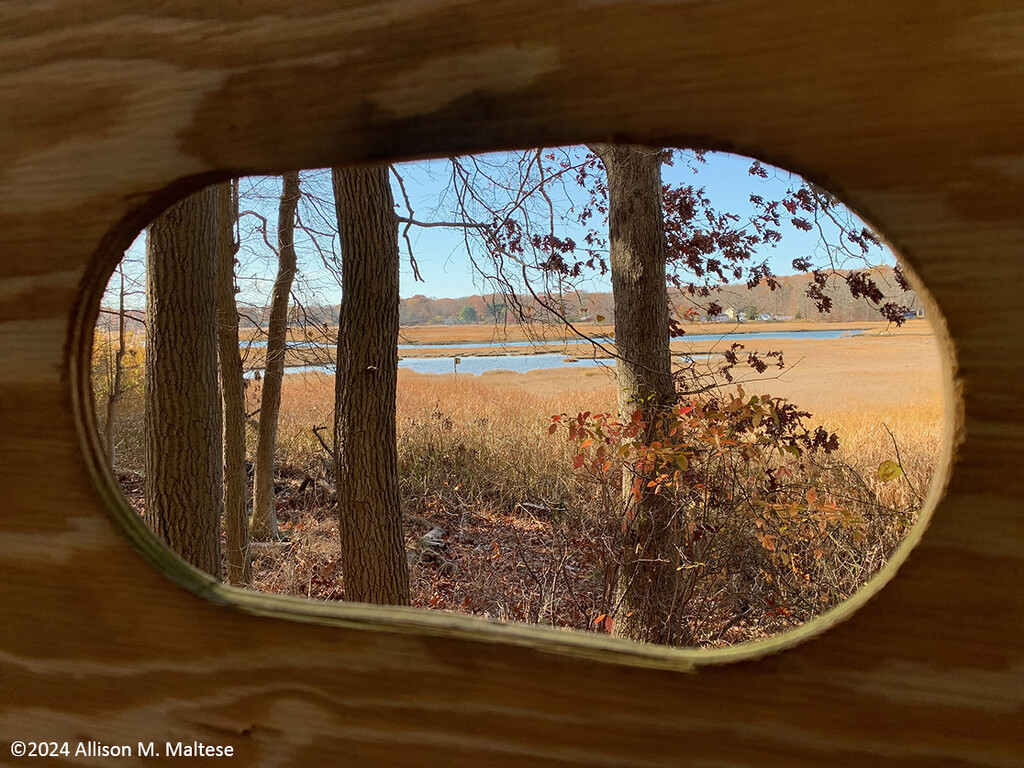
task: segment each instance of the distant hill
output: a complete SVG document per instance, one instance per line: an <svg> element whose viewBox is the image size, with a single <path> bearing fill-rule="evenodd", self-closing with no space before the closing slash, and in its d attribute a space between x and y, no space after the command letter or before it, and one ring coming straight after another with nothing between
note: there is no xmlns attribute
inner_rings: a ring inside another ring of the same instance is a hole
<svg viewBox="0 0 1024 768"><path fill-rule="evenodd" d="M773 291L765 283L751 289L744 284L726 285L715 289L709 297L695 300L703 307L713 302L735 314L770 315L780 319L805 319L826 322L843 322L878 319L877 313L865 299L853 299L843 279L845 272L840 272L831 278L824 294L832 299L833 305L830 314L819 313L813 300L806 295L812 279L810 273L778 277L779 287ZM403 325L456 323L463 307L470 306L477 312L481 322L491 322L507 309L503 297L494 295L436 299L418 295L401 301L400 320ZM614 322L613 298L611 292L578 292L550 302L571 321L594 320L601 317ZM905 292L898 286L892 267L881 267L873 270L871 276L888 300L916 309L922 305L914 292ZM519 297L518 302L529 311L531 317L542 319L551 314L531 297ZM681 291L673 289L669 297L681 312L695 305ZM703 315L704 311L698 306L697 311Z"/></svg>
<svg viewBox="0 0 1024 768"><path fill-rule="evenodd" d="M853 298L844 278L847 272L841 271L831 278L824 292L832 301L831 311L827 314L819 313L813 300L806 295L813 277L809 274L797 274L778 278L779 287L774 291L762 284L750 290L745 284L722 286L712 298L724 308L731 308L738 314L748 309L757 314L768 313L780 318L806 319L827 322L844 322L879 319L878 313L865 298ZM920 299L913 291L903 291L899 286L892 267L880 267L872 270L870 277L874 281L885 296L883 303L889 301L917 310L923 308Z"/></svg>
<svg viewBox="0 0 1024 768"><path fill-rule="evenodd" d="M806 292L812 280L811 274L797 274L777 278L780 287L773 291L763 284L749 289L745 284L727 285L714 289L709 297L691 300L679 289L671 289L670 298L681 314L693 306L701 317L706 314L705 309L712 301L738 317L770 315L776 320L803 319L827 322L846 322L878 319L878 314L866 300L852 298L840 272L831 278L825 292L833 301L832 311L827 314L820 314ZM453 324L465 324L465 318L475 316L481 324L504 320L515 323L516 317L505 297L495 294L449 298L435 298L419 295L401 300L399 313L402 326ZM581 292L549 298L548 303L572 322L614 322L613 298L610 292ZM298 326L336 326L338 314L338 305L291 306L290 324ZM888 300L916 309L922 306L914 291L904 292L899 288L892 267L882 267L873 269L871 275ZM267 327L269 318L269 307L239 305L242 328ZM536 321L557 320L555 316L532 297L520 296L516 300L521 310ZM116 329L116 314L106 307L99 320ZM141 323L131 322L129 328L141 330ZM473 312L464 311L468 306Z"/></svg>

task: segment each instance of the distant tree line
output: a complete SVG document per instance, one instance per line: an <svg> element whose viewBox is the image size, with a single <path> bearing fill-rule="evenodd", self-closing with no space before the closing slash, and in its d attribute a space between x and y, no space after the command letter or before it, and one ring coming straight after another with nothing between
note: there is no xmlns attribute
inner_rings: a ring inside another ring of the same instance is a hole
<svg viewBox="0 0 1024 768"><path fill-rule="evenodd" d="M853 297L844 287L828 286L823 293L833 301L830 311L822 313L807 295L807 289L813 278L810 273L777 277L778 287L773 291L763 284L750 289L745 283L729 284L716 288L715 294L720 305L749 320L768 314L775 319L802 319L832 323L877 320L879 315L868 303ZM519 316L509 312L505 297L497 293L449 298L435 298L418 294L399 301L399 318L401 326L436 325L451 323L519 323ZM604 323L615 323L613 293L578 291L564 305L566 317L573 322L591 322L600 317ZM920 300L912 290L904 291L899 287L892 266L879 266L873 270L886 300L899 300L913 310L922 307ZM336 324L339 305L304 304L302 318L318 325L331 326ZM241 328L265 328L269 325L270 307L239 304ZM560 321L552 312L528 295L517 295L517 304L530 309L529 318L541 321ZM681 291L669 290L669 299L677 305L681 303ZM142 330L142 322L133 323L129 312L128 330Z"/></svg>

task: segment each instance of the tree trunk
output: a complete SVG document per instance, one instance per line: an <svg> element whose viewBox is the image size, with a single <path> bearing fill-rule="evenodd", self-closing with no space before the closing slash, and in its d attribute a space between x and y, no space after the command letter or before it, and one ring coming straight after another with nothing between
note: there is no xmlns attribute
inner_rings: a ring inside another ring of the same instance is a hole
<svg viewBox="0 0 1024 768"><path fill-rule="evenodd" d="M409 580L399 500L396 433L397 348L399 295L399 260L397 223L387 166L335 169L332 178L337 207L342 263L343 296L340 311L335 413L336 475L345 594L348 600L381 604L409 604Z"/></svg>
<svg viewBox="0 0 1024 768"><path fill-rule="evenodd" d="M120 283L118 319L118 348L114 356L114 369L106 403L106 419L104 431L104 437L107 454L111 467L115 467L115 419L117 406L123 395L123 360L126 353L125 302L125 287L124 268L122 264L119 268Z"/></svg>
<svg viewBox="0 0 1024 768"><path fill-rule="evenodd" d="M675 398L669 343L669 309L666 279L666 243L662 208L661 149L647 147L602 145L591 148L604 164L607 173L610 262L614 302L620 418L629 419L638 408L649 421L660 410L671 406ZM648 492L643 481L639 500L633 496L633 474L625 472L622 490L628 513L619 586L621 607L616 623L617 633L637 641L675 645L691 643L691 635L683 611L689 579L688 572L679 570L680 510L664 497Z"/></svg>
<svg viewBox="0 0 1024 768"><path fill-rule="evenodd" d="M237 246L234 237L234 227L238 214L237 192L234 181L218 184L217 291L218 338L223 418L223 499L227 553L227 580L232 585L247 586L251 584L251 563L249 555L249 526L247 506L245 456L245 412L243 372L239 348L238 314L235 298L234 265Z"/></svg>
<svg viewBox="0 0 1024 768"><path fill-rule="evenodd" d="M288 302L297 265L294 243L294 221L300 195L298 171L283 175L278 220L278 250L279 266L274 285L269 324L253 479L254 493L252 537L260 541L280 537L277 526L274 479L276 439L286 352Z"/></svg>
<svg viewBox="0 0 1024 768"><path fill-rule="evenodd" d="M150 224L147 233L146 343L145 366L146 475L146 520L155 533L188 562L220 579L219 531L221 507L220 407L217 377L216 316L216 188L208 188L177 203Z"/></svg>

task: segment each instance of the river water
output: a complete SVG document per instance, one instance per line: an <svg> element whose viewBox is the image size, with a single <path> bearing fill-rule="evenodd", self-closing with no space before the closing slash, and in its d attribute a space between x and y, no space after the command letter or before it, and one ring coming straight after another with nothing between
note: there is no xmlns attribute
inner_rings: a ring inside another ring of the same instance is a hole
<svg viewBox="0 0 1024 768"><path fill-rule="evenodd" d="M399 360L399 367L422 373L439 374L456 372L477 375L490 371L504 370L523 373L538 370L578 367L614 366L614 360L567 356L565 352L525 354L510 355L502 354L459 357L457 369L454 362L457 356L429 357L412 357ZM771 331L760 333L697 334L685 336L674 341L700 342L717 341L724 350L732 343L754 340L801 339L829 340L859 333L859 329L810 331ZM398 350L455 350L469 348L521 348L535 345L532 341L487 342L448 344L399 344ZM334 374L334 365L317 366L296 366L287 368L286 373L317 371L330 374ZM309 348L321 345L310 342L289 342L290 348ZM577 339L565 341L566 345L590 344L588 340ZM254 347L266 346L265 340L246 343ZM705 358L709 355L692 355L694 359ZM549 346L562 342L540 342ZM611 341L606 337L597 341ZM246 376L254 375L250 370Z"/></svg>
<svg viewBox="0 0 1024 768"><path fill-rule="evenodd" d="M838 338L844 335L856 335L863 329L840 329L838 330L792 331L741 332L715 334L687 334L672 340L688 342L721 341L728 344L737 341L752 340L807 339L825 340ZM470 343L410 344L398 344L398 350L427 349L450 349L492 347L496 348L511 347L528 347L537 343L551 345L557 345L563 342L556 340L547 342L519 341L499 341ZM571 339L564 342L568 345L581 344L589 344L591 340ZM597 342L614 341L611 337L594 337Z"/></svg>

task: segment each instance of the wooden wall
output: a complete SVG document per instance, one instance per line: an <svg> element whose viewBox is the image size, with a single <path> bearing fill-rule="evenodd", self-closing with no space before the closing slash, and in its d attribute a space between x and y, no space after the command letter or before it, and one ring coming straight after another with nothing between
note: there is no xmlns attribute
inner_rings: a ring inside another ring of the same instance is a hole
<svg viewBox="0 0 1024 768"><path fill-rule="evenodd" d="M0 737L0 764L26 764L10 755L9 741L193 742L234 746L236 765L477 766L995 766L1024 766L1024 170L1024 5L1008 1L632 0L302 0L96 0L87 4L24 0L0 5ZM498 626L462 617L248 596L206 582L141 535L98 455L87 394L88 344L102 286L121 252L147 220L178 196L231 175L460 152L610 139L731 149L785 166L835 190L891 239L925 285L948 324L948 485L915 549L889 584L800 633L768 646L700 654L624 646L613 640Z"/></svg>

